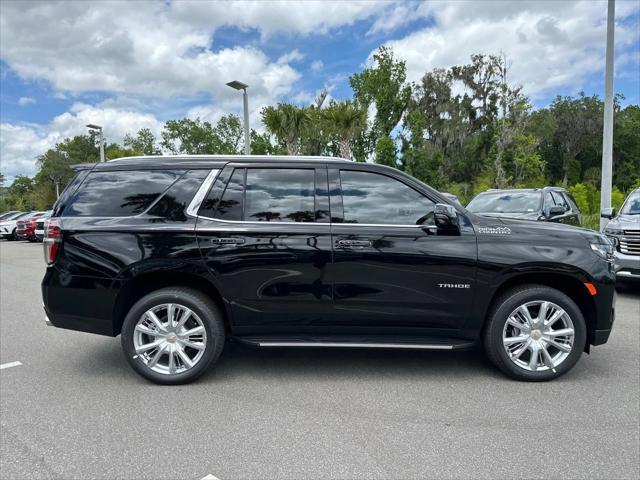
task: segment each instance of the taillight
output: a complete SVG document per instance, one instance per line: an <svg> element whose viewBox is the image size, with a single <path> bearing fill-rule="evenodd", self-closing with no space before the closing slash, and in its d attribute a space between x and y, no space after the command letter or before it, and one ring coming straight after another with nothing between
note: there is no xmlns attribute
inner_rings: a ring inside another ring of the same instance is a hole
<svg viewBox="0 0 640 480"><path fill-rule="evenodd" d="M55 263L62 239L62 233L59 227L57 219L51 218L45 225L45 235L43 241L44 255L45 261L48 265Z"/></svg>

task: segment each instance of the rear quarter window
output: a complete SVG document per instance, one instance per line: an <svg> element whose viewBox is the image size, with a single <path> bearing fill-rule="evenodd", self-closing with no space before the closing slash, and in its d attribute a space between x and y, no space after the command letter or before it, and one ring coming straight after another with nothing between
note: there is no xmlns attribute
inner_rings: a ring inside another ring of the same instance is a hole
<svg viewBox="0 0 640 480"><path fill-rule="evenodd" d="M80 186L65 203L61 216L70 217L80 216L101 217L117 217L137 215L146 211L185 171L155 170L138 170L132 171L90 172Z"/></svg>

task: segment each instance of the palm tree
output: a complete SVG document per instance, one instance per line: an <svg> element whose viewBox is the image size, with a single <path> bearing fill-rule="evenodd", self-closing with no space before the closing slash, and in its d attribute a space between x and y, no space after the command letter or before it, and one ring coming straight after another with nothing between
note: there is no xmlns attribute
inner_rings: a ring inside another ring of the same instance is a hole
<svg viewBox="0 0 640 480"><path fill-rule="evenodd" d="M351 144L354 138L366 127L367 115L366 110L361 109L352 101L342 101L340 102L332 101L327 108L323 111L323 115L327 128L332 134L336 136L340 153L343 158L351 159Z"/></svg>
<svg viewBox="0 0 640 480"><path fill-rule="evenodd" d="M262 116L263 122L269 132L276 136L279 141L285 143L287 149L288 155L296 155L299 149L300 139L310 126L310 115L306 108L302 108L289 104L280 103L275 108L270 106L266 107L262 110Z"/></svg>

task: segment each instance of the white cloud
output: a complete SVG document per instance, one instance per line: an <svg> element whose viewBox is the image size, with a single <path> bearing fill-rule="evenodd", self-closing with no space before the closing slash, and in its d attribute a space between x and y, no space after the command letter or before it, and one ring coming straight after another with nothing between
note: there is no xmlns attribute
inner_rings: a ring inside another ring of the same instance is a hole
<svg viewBox="0 0 640 480"><path fill-rule="evenodd" d="M225 2L218 4L177 2L173 3L136 1L132 2L93 2L89 8L85 2L52 2L48 3L10 2L3 5L0 21L0 55L21 78L50 81L55 90L64 92L105 91L117 93L167 97L207 92L221 98L229 98L233 93L225 84L228 80L241 79L257 94L276 96L288 93L301 75L287 61L295 61L298 53L274 63L259 48L250 45L214 50L210 46L216 24L181 21L177 11L193 11L209 6L214 10L241 10L241 6ZM61 21L50 22L51 17Z"/></svg>
<svg viewBox="0 0 640 480"><path fill-rule="evenodd" d="M406 60L409 80L418 81L429 70L468 63L471 53L498 54L505 53L511 65L510 76L511 81L522 84L526 93L534 97L556 91L561 87L581 88L586 76L601 71L604 65L606 22L606 1L563 2L557 1L515 2L493 1L486 2L468 1L457 1L444 3L428 2L420 5L417 14L423 17L431 16L435 21L434 25L412 33L403 38L389 42L398 56ZM616 46L619 51L637 46L639 40L637 27L618 22L616 30ZM617 20L622 19L639 10L636 2L617 2ZM620 56L621 61L628 57Z"/></svg>
<svg viewBox="0 0 640 480"><path fill-rule="evenodd" d="M311 63L310 67L312 71L317 73L318 72L323 69L324 65L325 64L321 61L323 60L316 60Z"/></svg>
<svg viewBox="0 0 640 480"><path fill-rule="evenodd" d="M304 55L297 49L296 49L279 57L277 61L278 64L286 64L291 63L298 62L304 59Z"/></svg>
<svg viewBox="0 0 640 480"><path fill-rule="evenodd" d="M46 125L0 123L0 171L9 179L17 175L32 175L36 173L36 158L66 138L70 138L76 135L87 133L86 123L102 124L107 143L116 142L121 144L125 134L129 133L134 134L142 128L149 128L158 138L163 124L152 115L133 111L106 107L93 106L82 103L78 103L73 105L69 111L55 117Z"/></svg>
<svg viewBox="0 0 640 480"><path fill-rule="evenodd" d="M416 10L416 4L407 2L394 5L386 11L384 15L379 16L375 21L367 33L367 35L371 35L379 33L384 33L392 31L405 24L413 20L415 20L423 16L420 12Z"/></svg>
<svg viewBox="0 0 640 480"><path fill-rule="evenodd" d="M335 0L308 0L296 2L284 0L257 1L223 2L179 1L171 4L171 15L175 20L205 28L217 28L221 26L234 26L242 28L251 28L260 31L263 37L268 37L276 33L308 35L313 34L325 34L333 29L354 24L358 21L378 17L394 2L382 0L362 0L355 2L350 2Z"/></svg>
<svg viewBox="0 0 640 480"><path fill-rule="evenodd" d="M20 97L18 101L18 104L21 106L25 106L31 104L35 104L36 102L37 101L33 98L24 96L26 97Z"/></svg>

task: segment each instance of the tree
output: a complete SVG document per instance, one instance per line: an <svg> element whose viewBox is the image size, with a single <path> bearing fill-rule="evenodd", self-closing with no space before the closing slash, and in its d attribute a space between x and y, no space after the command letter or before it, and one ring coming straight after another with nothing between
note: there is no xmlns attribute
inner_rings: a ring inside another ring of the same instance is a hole
<svg viewBox="0 0 640 480"><path fill-rule="evenodd" d="M375 106L375 115L371 128L359 136L356 148L356 156L359 161L364 161L377 144L379 138L390 135L393 130L401 120L411 96L411 86L405 83L406 79L406 62L395 59L391 48L383 45L373 56L373 64L361 72L352 75L349 80L356 101L362 110L368 111L370 107Z"/></svg>
<svg viewBox="0 0 640 480"><path fill-rule="evenodd" d="M330 134L335 137L341 157L347 159L351 159L352 155L352 143L356 137L361 133L366 126L366 110L359 108L355 102L351 101L344 101L340 102L332 101L326 109L322 110L322 114L323 122Z"/></svg>
<svg viewBox="0 0 640 480"><path fill-rule="evenodd" d="M158 155L162 153L156 144L156 140L154 135L151 130L147 128L143 128L138 131L134 138L130 134L126 134L123 141L124 146L128 147L137 155Z"/></svg>
<svg viewBox="0 0 640 480"><path fill-rule="evenodd" d="M597 151L602 139L602 132L603 104L597 96L588 97L581 91L579 98L557 96L549 108L554 117L556 124L553 141L558 145L561 153L561 172L562 184L566 187L570 180L579 180L582 168L579 155L591 148Z"/></svg>
<svg viewBox="0 0 640 480"><path fill-rule="evenodd" d="M263 122L268 131L286 146L288 155L294 155L298 154L301 137L305 134L311 123L310 115L307 108L301 108L291 104L280 103L275 107L270 106L263 108L261 113Z"/></svg>
<svg viewBox="0 0 640 480"><path fill-rule="evenodd" d="M203 122L198 118L194 120L186 118L179 120L170 120L165 123L161 136L162 136L161 147L175 154L238 154L243 131L237 116L233 115L222 116L214 128L210 122Z"/></svg>
<svg viewBox="0 0 640 480"><path fill-rule="evenodd" d="M392 138L386 135L379 138L376 144L375 153L375 163L379 164L393 167L397 167L397 149L395 144Z"/></svg>

